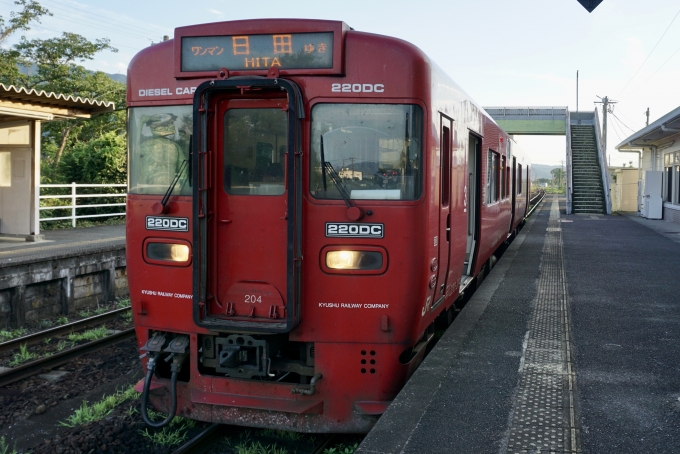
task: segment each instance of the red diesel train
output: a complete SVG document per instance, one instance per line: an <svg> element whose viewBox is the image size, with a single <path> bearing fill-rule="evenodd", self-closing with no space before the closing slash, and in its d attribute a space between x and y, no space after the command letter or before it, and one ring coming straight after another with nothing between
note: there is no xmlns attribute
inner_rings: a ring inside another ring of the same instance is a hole
<svg viewBox="0 0 680 454"><path fill-rule="evenodd" d="M138 386L143 392L143 417L157 427L177 415L205 421L310 432L368 432L422 360L438 317L447 318L453 304L487 267L495 250L515 232L528 210L530 162L504 131L418 48L399 39L355 31L341 21L270 19L215 23L177 28L173 39L148 47L133 58L128 70L129 192L127 204L127 265L134 320L148 375ZM146 402L169 414L166 421L153 423L146 415Z"/></svg>

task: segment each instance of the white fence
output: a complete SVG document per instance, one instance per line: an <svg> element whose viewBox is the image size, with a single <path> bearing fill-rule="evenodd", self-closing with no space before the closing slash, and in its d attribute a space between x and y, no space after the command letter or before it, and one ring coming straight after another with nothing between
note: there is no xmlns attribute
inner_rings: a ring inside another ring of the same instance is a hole
<svg viewBox="0 0 680 454"><path fill-rule="evenodd" d="M50 206L39 206L41 212L45 210L62 210L71 209L71 215L58 217L44 218L40 217L40 222L64 220L72 219L72 226L76 228L76 223L77 219L101 217L125 216L124 208L121 213L114 213L87 215L77 215L77 210L83 208L111 207L118 206L125 206L126 202L116 203L94 204L77 204L77 199L92 198L126 198L126 193L90 194L77 194L78 188L126 188L127 184L80 184L73 183L69 184L41 184L39 189L46 188L71 188L71 195L42 195L42 191L39 197L41 201L45 199L70 199L70 205Z"/></svg>

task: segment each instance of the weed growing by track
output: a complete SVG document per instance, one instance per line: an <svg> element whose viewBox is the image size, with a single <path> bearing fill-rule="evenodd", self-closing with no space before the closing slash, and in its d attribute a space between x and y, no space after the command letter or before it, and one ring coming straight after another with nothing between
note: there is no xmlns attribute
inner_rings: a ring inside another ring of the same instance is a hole
<svg viewBox="0 0 680 454"><path fill-rule="evenodd" d="M19 353L15 353L12 360L8 363L11 367L15 367L19 365L29 361L36 358L36 354L28 351L27 344L20 345Z"/></svg>
<svg viewBox="0 0 680 454"><path fill-rule="evenodd" d="M196 426L196 422L192 420L180 417L175 417L169 425L154 433L151 433L148 428L142 431L141 432L142 436L152 442L154 445L167 447L177 445L185 441L188 437L188 431ZM165 415L153 411L149 411L149 416L153 419L165 419Z"/></svg>
<svg viewBox="0 0 680 454"><path fill-rule="evenodd" d="M71 333L68 337L71 342L77 342L85 340L87 341L91 341L103 338L108 335L108 331L105 324L100 327L94 328L90 330L77 334Z"/></svg>
<svg viewBox="0 0 680 454"><path fill-rule="evenodd" d="M75 411L73 415L69 416L65 422L60 422L61 426L71 427L71 428L102 419L108 415L119 405L128 400L136 398L141 394L134 391L134 386L130 386L129 388L119 391L112 395L108 396L103 396L102 400L90 406L87 401L83 401L81 407Z"/></svg>
<svg viewBox="0 0 680 454"><path fill-rule="evenodd" d="M9 446L6 442L4 437L0 437L0 454L18 454L18 452L15 448L10 450Z"/></svg>
<svg viewBox="0 0 680 454"><path fill-rule="evenodd" d="M343 443L337 446L331 448L325 449L323 454L353 454L358 447L359 443L355 443L352 445L346 447Z"/></svg>
<svg viewBox="0 0 680 454"><path fill-rule="evenodd" d="M240 443L233 448L236 454L289 454L288 450L282 447L278 447L276 444L270 445L263 444L258 441L247 441Z"/></svg>
<svg viewBox="0 0 680 454"><path fill-rule="evenodd" d="M4 342L10 340L20 337L24 335L28 332L26 328L17 328L19 329L7 330L0 330L0 342Z"/></svg>

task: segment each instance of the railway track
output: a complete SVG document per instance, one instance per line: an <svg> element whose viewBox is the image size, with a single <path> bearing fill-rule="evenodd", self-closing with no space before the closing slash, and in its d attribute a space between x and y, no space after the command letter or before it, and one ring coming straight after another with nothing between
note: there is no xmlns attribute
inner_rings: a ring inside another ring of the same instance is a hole
<svg viewBox="0 0 680 454"><path fill-rule="evenodd" d="M110 346L135 337L134 327L112 334L100 339L95 340L31 361L10 369L0 372L0 387L7 385L36 374L42 370L56 367L66 363L78 357ZM50 329L12 340L0 344L0 353L2 353L16 349L24 345L32 345L42 342L46 339L103 324L117 317L130 308L123 308Z"/></svg>
<svg viewBox="0 0 680 454"><path fill-rule="evenodd" d="M232 426L217 424L213 424L201 432L174 451L173 454L204 454L209 452L225 436L233 435L236 431L236 427ZM296 452L306 452L310 454L323 454L324 451L332 446L339 438L339 434L326 434L312 450L308 451L304 450L300 451L296 449Z"/></svg>
<svg viewBox="0 0 680 454"><path fill-rule="evenodd" d="M116 318L131 309L128 307L107 312L77 321L69 323L4 342L0 344L0 354L17 349L22 345L33 345L42 342L46 339L69 334L73 332L104 324Z"/></svg>

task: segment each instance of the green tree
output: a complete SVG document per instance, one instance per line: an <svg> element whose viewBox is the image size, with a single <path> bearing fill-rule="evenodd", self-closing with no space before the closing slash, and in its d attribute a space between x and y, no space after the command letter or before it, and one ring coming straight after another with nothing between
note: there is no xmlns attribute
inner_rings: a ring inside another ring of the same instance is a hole
<svg viewBox="0 0 680 454"><path fill-rule="evenodd" d="M552 176L552 185L554 186L561 187L566 184L565 173L563 169L559 168L553 168L550 172Z"/></svg>
<svg viewBox="0 0 680 454"><path fill-rule="evenodd" d="M127 170L126 161L126 140L124 136L114 131L110 131L91 141L76 143L71 152L65 156L60 166L63 179L69 182L99 184L125 183Z"/></svg>
<svg viewBox="0 0 680 454"><path fill-rule="evenodd" d="M108 39L98 39L93 42L78 34L65 32L61 36L48 39L28 39L24 36L9 49L0 49L0 83L91 99L115 102L116 108L115 113L99 115L91 119L64 120L45 123L43 127L42 154L48 165L43 166L43 182L66 182L60 175L59 164L64 154L69 152L77 145L98 138L110 131L125 134L125 84L114 81L102 72L91 72L80 64L93 59L96 54L105 50L117 52L110 44ZM27 30L31 22L50 12L33 0L17 0L16 4L24 7L20 13L11 13L11 20L0 22L0 36L6 36L18 30Z"/></svg>
<svg viewBox="0 0 680 454"><path fill-rule="evenodd" d="M52 15L47 9L43 7L36 0L16 0L15 5L21 6L24 8L19 12L11 12L8 22L0 15L0 43L4 42L12 34L20 30L28 30L30 22L35 21L40 23L40 17L47 15Z"/></svg>

